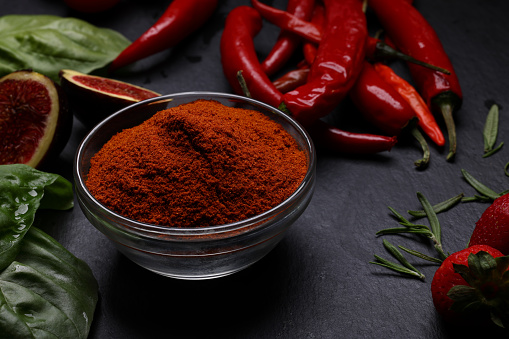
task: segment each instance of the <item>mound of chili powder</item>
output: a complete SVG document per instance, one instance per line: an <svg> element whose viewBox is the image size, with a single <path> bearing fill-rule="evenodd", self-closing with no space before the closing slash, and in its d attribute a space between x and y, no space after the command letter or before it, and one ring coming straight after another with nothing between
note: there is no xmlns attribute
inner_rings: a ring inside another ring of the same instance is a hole
<svg viewBox="0 0 509 339"><path fill-rule="evenodd" d="M200 100L161 111L140 125L123 131L112 137L92 159L86 185L94 197L110 209L126 217L143 222L174 227L198 227L218 225L238 221L257 215L279 204L292 194L302 181L307 170L307 161L304 152L300 150L295 140L278 124L257 111L227 107L216 101Z"/></svg>

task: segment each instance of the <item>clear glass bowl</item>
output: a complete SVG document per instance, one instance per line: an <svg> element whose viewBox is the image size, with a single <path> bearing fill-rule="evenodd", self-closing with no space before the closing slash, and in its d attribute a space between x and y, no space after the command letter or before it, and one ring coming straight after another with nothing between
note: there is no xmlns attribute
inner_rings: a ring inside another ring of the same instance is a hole
<svg viewBox="0 0 509 339"><path fill-rule="evenodd" d="M100 123L86 136L79 146L76 154L73 171L78 202L83 212L92 225L109 238L120 252L137 264L156 273L169 277L193 280L215 278L231 274L247 267L259 260L275 247L288 229L304 211L311 199L314 191L316 154L312 143L308 135L302 127L282 112L261 102L237 95L208 92L190 92L162 96L139 102L117 112ZM139 222L122 216L108 209L92 196L85 184L91 157L115 134L125 129L139 125L160 110L191 102L200 99L216 100L227 106L245 108L259 111L281 124L295 139L307 156L308 168L305 178L296 191L282 203L266 212L245 220L229 224L200 228L182 228L161 226Z"/></svg>

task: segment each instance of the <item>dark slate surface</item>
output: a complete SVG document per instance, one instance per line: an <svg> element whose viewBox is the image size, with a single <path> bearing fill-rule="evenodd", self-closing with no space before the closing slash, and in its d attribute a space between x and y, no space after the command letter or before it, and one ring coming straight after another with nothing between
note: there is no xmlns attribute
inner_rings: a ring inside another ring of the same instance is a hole
<svg viewBox="0 0 509 339"><path fill-rule="evenodd" d="M367 157L344 156L319 153L316 191L310 206L281 243L264 259L244 271L225 278L209 281L182 281L161 277L138 267L116 251L110 242L91 226L77 205L72 211L46 215L49 221L43 228L72 252L90 265L99 283L100 298L89 338L158 338L162 337L291 338L454 338L459 329L447 326L436 315L430 295L430 285L436 266L410 258L428 277L425 282L403 277L368 263L375 253L386 256L381 239L374 235L376 231L396 224L389 214L387 205L401 212L420 207L415 193L420 190L433 204L462 192L472 196L475 192L462 178L460 170L465 169L492 188L501 191L509 188L509 178L504 175L504 165L509 160L506 149L484 160L482 130L489 105L495 101L502 108L499 141L508 141L509 120L507 116L509 79L509 2L502 0L416 0L415 5L435 28L452 60L460 79L464 93L464 105L456 115L458 135L458 153L454 163L445 162L446 150L431 146L432 164L424 171L417 171L411 163L420 157L420 149L412 140L404 138L391 152ZM224 0L211 21L200 31L178 46L138 63L134 72L117 77L162 93L202 90L230 92L230 88L222 73L219 45L224 20L229 10L248 1ZM69 10L61 0L15 0L1 3L0 14L50 14L81 17L99 26L116 29L133 41L163 13L168 1L150 0L126 0L109 12L96 15L85 15ZM464 247L477 220L488 204L470 202L438 216L442 223L445 250L453 252ZM72 160L76 147L87 131L77 120L71 140L53 169L71 180ZM267 22L255 42L260 56L267 54L279 31ZM392 236L389 241L434 254L431 245L414 237ZM350 122L348 111L333 112L333 120ZM275 6L285 8L286 0L274 1ZM406 68L396 63L395 68L405 76ZM375 18L370 14L370 29L376 29ZM496 331L490 331L491 338L501 334Z"/></svg>

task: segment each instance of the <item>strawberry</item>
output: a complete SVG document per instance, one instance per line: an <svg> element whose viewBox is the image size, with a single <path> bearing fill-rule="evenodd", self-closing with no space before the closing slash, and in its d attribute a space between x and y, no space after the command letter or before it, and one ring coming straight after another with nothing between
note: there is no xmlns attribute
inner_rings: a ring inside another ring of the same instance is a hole
<svg viewBox="0 0 509 339"><path fill-rule="evenodd" d="M478 245L488 245L497 249L508 256L509 252L509 194L505 194L495 200L485 211L477 222L469 242L469 246Z"/></svg>
<svg viewBox="0 0 509 339"><path fill-rule="evenodd" d="M476 321L482 323L491 316L492 320L501 327L509 328L509 275L508 271L509 263L509 256L505 256L497 249L484 245L475 245L452 254L446 258L436 272L432 281L431 290L434 305L437 311L446 321L459 324L464 324L468 321Z"/></svg>

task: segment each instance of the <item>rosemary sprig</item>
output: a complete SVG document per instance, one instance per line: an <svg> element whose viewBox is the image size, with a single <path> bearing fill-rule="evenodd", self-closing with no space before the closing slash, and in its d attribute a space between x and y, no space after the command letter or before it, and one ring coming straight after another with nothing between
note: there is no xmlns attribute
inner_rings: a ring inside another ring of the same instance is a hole
<svg viewBox="0 0 509 339"><path fill-rule="evenodd" d="M401 263L401 265L390 261L383 258L375 254L374 256L376 260L369 263L382 266L390 269L394 271L424 280L425 276L410 263L401 253L396 247L384 239L383 244L387 251L395 258Z"/></svg>
<svg viewBox="0 0 509 339"><path fill-rule="evenodd" d="M460 194L441 202L436 204L432 206L434 211L436 214L447 211L461 202L464 195L465 194L461 193ZM408 213L414 217L419 218L426 217L426 214L424 210L408 210L407 213Z"/></svg>
<svg viewBox="0 0 509 339"><path fill-rule="evenodd" d="M441 227L437 217L431 205L421 192L417 192L417 196L430 223L430 227L420 224L416 224L409 221L399 213L390 207L388 207L403 227L391 228L381 230L376 233L376 235L396 234L403 233L408 233L421 234L429 238L433 242L434 246L440 257L440 258L445 259L448 255L444 252L441 240Z"/></svg>

